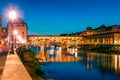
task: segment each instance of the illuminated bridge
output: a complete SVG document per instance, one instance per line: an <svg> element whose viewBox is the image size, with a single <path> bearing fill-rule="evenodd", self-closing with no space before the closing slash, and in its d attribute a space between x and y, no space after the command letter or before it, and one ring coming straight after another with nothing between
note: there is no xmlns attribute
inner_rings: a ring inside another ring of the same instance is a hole
<svg viewBox="0 0 120 80"><path fill-rule="evenodd" d="M66 45L76 45L84 43L83 42L83 41L82 37L78 36L47 36L33 35L29 35L28 38L28 45L39 45L37 46L44 45L57 45L61 46Z"/></svg>

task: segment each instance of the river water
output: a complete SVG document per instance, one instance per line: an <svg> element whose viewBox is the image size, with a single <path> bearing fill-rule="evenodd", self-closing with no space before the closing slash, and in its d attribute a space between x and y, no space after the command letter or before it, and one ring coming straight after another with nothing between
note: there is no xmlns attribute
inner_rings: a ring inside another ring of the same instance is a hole
<svg viewBox="0 0 120 80"><path fill-rule="evenodd" d="M44 76L49 80L120 80L120 54L116 53L109 54L101 53L97 53L84 50L67 49L67 50L51 48L50 50L49 48L45 50L40 49L39 48L40 52L38 52L37 56L39 59L41 63L41 66L40 66L44 72Z"/></svg>

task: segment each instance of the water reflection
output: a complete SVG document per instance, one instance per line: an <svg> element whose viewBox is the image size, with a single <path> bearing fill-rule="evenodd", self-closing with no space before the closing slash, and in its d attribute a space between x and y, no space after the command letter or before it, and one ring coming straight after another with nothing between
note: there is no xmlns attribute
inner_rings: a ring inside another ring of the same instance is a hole
<svg viewBox="0 0 120 80"><path fill-rule="evenodd" d="M88 51L80 50L78 52L77 48L69 48L66 50L62 50L62 48L61 47L49 46L45 48L43 47L45 46L41 46L41 49L39 55L39 61L42 62L66 62L77 61L81 61L79 60L85 61L84 65L86 65L86 69L91 69L98 68L102 70L100 71L109 70L119 74L120 72L120 54L109 54L97 53Z"/></svg>
<svg viewBox="0 0 120 80"><path fill-rule="evenodd" d="M46 48L45 49L43 45L43 47L41 47L39 55L39 61L42 62L43 62L41 67L45 73L45 77L49 79L50 78L61 80L120 80L120 54L118 53L107 54L105 53L97 53L84 50L78 50L74 48L69 48L66 50L62 49L61 47L49 46ZM50 65L45 65L45 64L49 64ZM64 74L63 72L64 70ZM50 62L52 63L49 63Z"/></svg>
<svg viewBox="0 0 120 80"><path fill-rule="evenodd" d="M83 60L87 62L83 64L86 64L86 68L88 69L92 69L91 70L95 68L99 68L100 70L100 71L104 72L109 71L116 72L114 73L120 74L120 54L110 54L96 53L88 51L84 51L86 52L82 54L84 54L84 56L81 56L81 55L80 51L78 56L81 57L79 56L86 58L86 59Z"/></svg>
<svg viewBox="0 0 120 80"><path fill-rule="evenodd" d="M80 60L80 57L77 57L77 49L69 49L68 47L68 50L62 50L62 47L54 46L48 46L44 49L46 50L42 49L42 46L41 48L40 55L39 53L40 57L39 61L42 62L66 62L71 61Z"/></svg>
<svg viewBox="0 0 120 80"><path fill-rule="evenodd" d="M119 73L120 75L120 55L114 55L114 59L113 57L114 60L114 64L115 68L114 68L116 73Z"/></svg>

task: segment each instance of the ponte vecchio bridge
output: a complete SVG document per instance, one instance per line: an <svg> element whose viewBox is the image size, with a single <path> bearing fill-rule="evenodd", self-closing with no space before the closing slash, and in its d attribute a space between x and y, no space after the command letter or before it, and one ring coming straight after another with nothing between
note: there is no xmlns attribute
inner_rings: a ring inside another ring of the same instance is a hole
<svg viewBox="0 0 120 80"><path fill-rule="evenodd" d="M38 45L36 46L45 45L57 45L61 46L70 45L68 46L81 44L83 43L83 39L82 38L84 37L76 36L45 36L33 35L29 35L28 38L28 45Z"/></svg>

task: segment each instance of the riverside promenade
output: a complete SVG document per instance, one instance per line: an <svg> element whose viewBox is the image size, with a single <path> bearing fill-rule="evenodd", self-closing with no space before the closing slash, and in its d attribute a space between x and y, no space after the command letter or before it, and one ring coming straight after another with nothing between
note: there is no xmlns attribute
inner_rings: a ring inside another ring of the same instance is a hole
<svg viewBox="0 0 120 80"><path fill-rule="evenodd" d="M6 60L2 74L1 79L2 80L32 80L32 79L24 66L20 59L16 53L15 51L15 54L9 54L9 51L8 54L6 58Z"/></svg>

